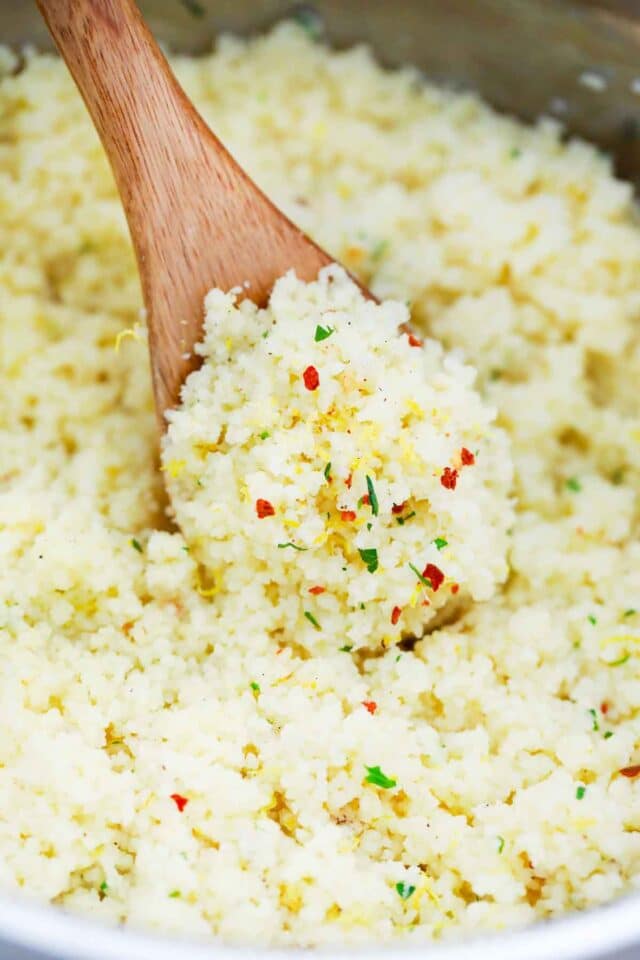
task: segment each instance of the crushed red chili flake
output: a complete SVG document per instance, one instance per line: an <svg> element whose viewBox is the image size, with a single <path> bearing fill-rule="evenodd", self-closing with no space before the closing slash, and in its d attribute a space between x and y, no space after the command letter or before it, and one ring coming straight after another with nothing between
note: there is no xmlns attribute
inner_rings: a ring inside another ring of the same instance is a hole
<svg viewBox="0 0 640 960"><path fill-rule="evenodd" d="M314 366L310 365L303 371L303 379L306 390L313 391L317 389L320 381L318 371Z"/></svg>
<svg viewBox="0 0 640 960"><path fill-rule="evenodd" d="M361 503L364 505L370 505L370 498L368 493L363 495L361 499Z"/></svg>
<svg viewBox="0 0 640 960"><path fill-rule="evenodd" d="M283 647L279 647L275 652L276 652L276 655L280 655L283 651L284 649Z"/></svg>
<svg viewBox="0 0 640 960"><path fill-rule="evenodd" d="M444 470L440 478L441 485L446 489L453 490L456 488L458 477L458 471L447 466Z"/></svg>
<svg viewBox="0 0 640 960"><path fill-rule="evenodd" d="M619 770L620 774L628 778L634 778L640 775L640 764L630 766L626 767Z"/></svg>
<svg viewBox="0 0 640 960"><path fill-rule="evenodd" d="M609 709L609 705L606 701L601 703L600 709L603 715L607 714Z"/></svg>
<svg viewBox="0 0 640 960"><path fill-rule="evenodd" d="M402 612L402 608L398 606L394 606L392 611L390 621L391 619L391 624L395 626L398 622L400 618Z"/></svg>
<svg viewBox="0 0 640 960"><path fill-rule="evenodd" d="M351 489L353 477L352 473L350 473L344 482L345 482L345 486L349 489Z"/></svg>
<svg viewBox="0 0 640 960"><path fill-rule="evenodd" d="M445 578L444 573L435 565L431 563L428 563L423 570L422 576L430 581L433 591L436 592L442 584Z"/></svg>
<svg viewBox="0 0 640 960"><path fill-rule="evenodd" d="M189 799L177 793L174 793L169 796L174 802L179 812L182 812L189 801Z"/></svg>
<svg viewBox="0 0 640 960"><path fill-rule="evenodd" d="M275 510L270 501L263 499L256 499L255 507L258 518L262 519L271 516L275 515Z"/></svg>
<svg viewBox="0 0 640 960"><path fill-rule="evenodd" d="M454 595L458 593L460 588L459 589L459 584L455 583L451 585L450 592Z"/></svg>
<svg viewBox="0 0 640 960"><path fill-rule="evenodd" d="M364 700L366 701L362 701L362 704L366 709L372 715L376 712L378 704L374 701Z"/></svg>
<svg viewBox="0 0 640 960"><path fill-rule="evenodd" d="M310 588L308 592L313 595L319 595L326 592L326 588L320 585L317 585Z"/></svg>
<svg viewBox="0 0 640 960"><path fill-rule="evenodd" d="M341 510L340 513L341 520L345 522L350 522L356 520L356 515L355 511L347 510Z"/></svg>
<svg viewBox="0 0 640 960"><path fill-rule="evenodd" d="M402 513L406 506L406 501L403 501L400 505L392 504L392 514L397 515Z"/></svg>
<svg viewBox="0 0 640 960"><path fill-rule="evenodd" d="M460 452L461 461L464 466L473 465L475 462L475 455L469 450L465 447L463 447Z"/></svg>
<svg viewBox="0 0 640 960"><path fill-rule="evenodd" d="M422 347L423 341L416 337L413 333L408 333L408 342L411 347Z"/></svg>

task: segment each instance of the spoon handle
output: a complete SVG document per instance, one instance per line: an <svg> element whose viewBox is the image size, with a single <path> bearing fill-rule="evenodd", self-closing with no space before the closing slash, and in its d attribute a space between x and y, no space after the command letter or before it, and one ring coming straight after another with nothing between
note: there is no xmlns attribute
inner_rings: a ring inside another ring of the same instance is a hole
<svg viewBox="0 0 640 960"><path fill-rule="evenodd" d="M36 0L47 25L80 90L110 160L124 206L138 262L147 315L156 406L160 417L178 401L181 384L196 364L192 350L201 335L204 293L214 285L227 289L244 284L248 296L260 305L266 301L276 278L293 266L302 279L311 279L331 259L284 216L253 183L209 129L179 85L133 0Z"/></svg>

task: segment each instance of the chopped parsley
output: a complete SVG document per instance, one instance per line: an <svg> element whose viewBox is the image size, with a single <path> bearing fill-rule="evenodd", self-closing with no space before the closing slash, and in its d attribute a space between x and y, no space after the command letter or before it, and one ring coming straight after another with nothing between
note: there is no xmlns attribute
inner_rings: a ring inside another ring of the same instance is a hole
<svg viewBox="0 0 640 960"><path fill-rule="evenodd" d="M445 538L437 537L432 542L440 552L444 547L448 546L448 542Z"/></svg>
<svg viewBox="0 0 640 960"><path fill-rule="evenodd" d="M291 541L288 542L278 543L276 548L281 549L292 548L297 551L304 552L308 550L309 548L302 547L297 545Z"/></svg>
<svg viewBox="0 0 640 960"><path fill-rule="evenodd" d="M108 889L108 885L106 881L103 881L100 885L99 889L103 894L107 893Z"/></svg>
<svg viewBox="0 0 640 960"><path fill-rule="evenodd" d="M497 851L500 855L503 851L505 843L504 838L501 836L497 836Z"/></svg>
<svg viewBox="0 0 640 960"><path fill-rule="evenodd" d="M323 328L321 325L317 325L315 330L314 341L319 342L323 341L327 339L335 332L335 328L328 326Z"/></svg>
<svg viewBox="0 0 640 960"><path fill-rule="evenodd" d="M378 500L373 483L370 477L367 474L366 481L369 499L370 504L373 515L376 516L379 514L379 504Z"/></svg>
<svg viewBox="0 0 640 960"><path fill-rule="evenodd" d="M396 518L398 525L402 525L416 515L416 514L415 510L404 517L401 516Z"/></svg>
<svg viewBox="0 0 640 960"><path fill-rule="evenodd" d="M397 781L393 778L386 776L382 771L379 766L364 766L367 771L367 775L365 778L365 782L384 789L389 789L395 787Z"/></svg>
<svg viewBox="0 0 640 960"><path fill-rule="evenodd" d="M581 801L584 797L586 792L586 787L583 785L581 785L577 787L576 794L576 799Z"/></svg>
<svg viewBox="0 0 640 960"><path fill-rule="evenodd" d="M409 563L408 565L422 584L432 590L432 585L431 581L422 574L413 564Z"/></svg>
<svg viewBox="0 0 640 960"><path fill-rule="evenodd" d="M261 440L264 440L270 437L270 435L269 431L264 431L259 434Z"/></svg>
<svg viewBox="0 0 640 960"><path fill-rule="evenodd" d="M325 467L323 472L324 476L327 481L330 481L331 475L331 469L332 465L331 462L328 462Z"/></svg>
<svg viewBox="0 0 640 960"><path fill-rule="evenodd" d="M513 147L510 151L509 155L511 159L516 159L520 157L521 155L521 151L518 147Z"/></svg>
<svg viewBox="0 0 640 960"><path fill-rule="evenodd" d="M566 480L566 488L570 491L576 493L582 491L582 486L577 477L572 477Z"/></svg>
<svg viewBox="0 0 640 960"><path fill-rule="evenodd" d="M261 693L261 689L260 684L255 681L251 681L250 683L250 687L254 693L254 694L258 695Z"/></svg>
<svg viewBox="0 0 640 960"><path fill-rule="evenodd" d="M313 625L316 630L320 630L321 629L320 625L318 621L313 614L309 611L304 611L304 617Z"/></svg>
<svg viewBox="0 0 640 960"><path fill-rule="evenodd" d="M378 569L378 554L376 548L365 548L358 551L361 558L367 567L368 572L372 574Z"/></svg>
<svg viewBox="0 0 640 960"><path fill-rule="evenodd" d="M605 740L607 740L614 736L614 732L612 731L606 731L603 736Z"/></svg>
<svg viewBox="0 0 640 960"><path fill-rule="evenodd" d="M131 538L130 543L133 548L138 552L142 554L143 550L142 546L139 541L135 538Z"/></svg>
<svg viewBox="0 0 640 960"><path fill-rule="evenodd" d="M178 898L182 895L180 890L174 890L170 892L168 896L171 898Z"/></svg>
<svg viewBox="0 0 640 960"><path fill-rule="evenodd" d="M416 889L415 885L403 883L402 881L395 884L395 888L398 894L403 901L409 899Z"/></svg>
<svg viewBox="0 0 640 960"><path fill-rule="evenodd" d="M599 731L599 725L595 708L591 708L587 711L591 717L592 721L592 730L596 732Z"/></svg>
<svg viewBox="0 0 640 960"><path fill-rule="evenodd" d="M371 257L374 261L378 261L383 257L389 246L389 241L386 239L382 239L372 248L371 253Z"/></svg>
<svg viewBox="0 0 640 960"><path fill-rule="evenodd" d="M634 616L637 612L635 609L631 608L625 611L623 615L625 618L628 617Z"/></svg>
<svg viewBox="0 0 640 960"><path fill-rule="evenodd" d="M618 659L614 661L608 663L607 665L611 667L616 667L625 664L630 658L630 654L626 653L625 655Z"/></svg>
<svg viewBox="0 0 640 960"><path fill-rule="evenodd" d="M339 648L339 652L347 652L347 653L351 652L353 648L353 644L347 644Z"/></svg>
<svg viewBox="0 0 640 960"><path fill-rule="evenodd" d="M270 329L266 329L261 335L262 339L267 339L270 334Z"/></svg>
<svg viewBox="0 0 640 960"><path fill-rule="evenodd" d="M193 16L199 18L203 18L205 15L205 9L198 0L180 0L184 8Z"/></svg>
<svg viewBox="0 0 640 960"><path fill-rule="evenodd" d="M313 9L305 7L294 12L294 19L305 31L312 40L318 40L322 34L323 30L323 24L321 18Z"/></svg>
<svg viewBox="0 0 640 960"><path fill-rule="evenodd" d="M597 618L592 614L588 614L587 618L590 623L595 626L597 623Z"/></svg>

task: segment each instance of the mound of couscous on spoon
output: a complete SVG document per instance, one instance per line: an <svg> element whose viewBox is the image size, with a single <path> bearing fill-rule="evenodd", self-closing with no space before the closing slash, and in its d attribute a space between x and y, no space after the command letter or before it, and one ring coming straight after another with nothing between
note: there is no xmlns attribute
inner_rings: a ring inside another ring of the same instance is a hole
<svg viewBox="0 0 640 960"><path fill-rule="evenodd" d="M29 52L20 72L6 53L0 96L0 774L0 886L114 923L253 944L418 943L514 925L603 902L637 886L640 876L639 731L640 569L640 225L629 186L615 179L605 158L545 120L530 128L498 115L477 99L425 85L411 69L385 72L364 48L334 53L288 22L249 42L224 37L208 58L174 60L181 83L242 164L287 214L373 290L381 303L368 302L341 267L329 267L313 284L282 276L264 310L217 289L207 296L200 368L187 381L158 456L140 292L124 219L101 147L66 70L56 58Z"/></svg>

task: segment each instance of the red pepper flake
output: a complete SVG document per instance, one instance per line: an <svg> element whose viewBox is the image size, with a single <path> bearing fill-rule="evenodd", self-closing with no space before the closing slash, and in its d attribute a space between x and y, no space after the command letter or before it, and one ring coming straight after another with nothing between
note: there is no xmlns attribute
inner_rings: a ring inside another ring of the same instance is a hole
<svg viewBox="0 0 640 960"><path fill-rule="evenodd" d="M364 505L370 505L370 500L369 495L368 493L363 495L361 499L361 503Z"/></svg>
<svg viewBox="0 0 640 960"><path fill-rule="evenodd" d="M262 519L271 516L275 515L275 510L270 501L263 499L256 499L255 507L258 518Z"/></svg>
<svg viewBox="0 0 640 960"><path fill-rule="evenodd" d="M458 593L460 588L459 584L455 583L451 585L450 592L454 595Z"/></svg>
<svg viewBox="0 0 640 960"><path fill-rule="evenodd" d="M406 506L406 501L403 501L400 505L392 504L392 514L397 515L401 514L404 510Z"/></svg>
<svg viewBox="0 0 640 960"><path fill-rule="evenodd" d="M408 333L408 342L411 347L422 347L424 342L411 333Z"/></svg>
<svg viewBox="0 0 640 960"><path fill-rule="evenodd" d="M444 581L445 577L443 572L435 565L429 562L425 567L422 576L430 581L434 593L437 591Z"/></svg>
<svg viewBox="0 0 640 960"><path fill-rule="evenodd" d="M362 701L362 704L371 715L375 714L378 706L375 701L364 700L366 701Z"/></svg>
<svg viewBox="0 0 640 960"><path fill-rule="evenodd" d="M609 704L605 701L601 703L600 709L603 715L607 715L609 708Z"/></svg>
<svg viewBox="0 0 640 960"><path fill-rule="evenodd" d="M354 474L350 473L344 482L345 482L345 486L349 489L351 489L352 485L353 475Z"/></svg>
<svg viewBox="0 0 640 960"><path fill-rule="evenodd" d="M620 769L619 773L624 776L631 779L636 777L640 775L640 764L630 766Z"/></svg>
<svg viewBox="0 0 640 960"><path fill-rule="evenodd" d="M275 651L276 655L280 655L283 652L284 648L285 647L280 647Z"/></svg>
<svg viewBox="0 0 640 960"><path fill-rule="evenodd" d="M320 381L318 371L314 366L310 365L303 371L303 379L306 390L313 391L317 389Z"/></svg>
<svg viewBox="0 0 640 960"><path fill-rule="evenodd" d="M458 477L458 471L447 466L444 470L440 478L441 485L446 489L453 490L456 488Z"/></svg>
<svg viewBox="0 0 640 960"><path fill-rule="evenodd" d="M463 466L467 466L475 464L475 456L467 447L463 447L460 452L461 461Z"/></svg>
<svg viewBox="0 0 640 960"><path fill-rule="evenodd" d="M395 626L398 622L400 618L402 612L402 608L398 606L394 606L392 611L390 621L391 619L391 624Z"/></svg>
<svg viewBox="0 0 640 960"><path fill-rule="evenodd" d="M320 585L317 585L310 588L308 592L311 594L316 596L326 592L326 588Z"/></svg>
<svg viewBox="0 0 640 960"><path fill-rule="evenodd" d="M356 512L349 510L341 510L340 513L341 520L345 522L353 522L356 518Z"/></svg>
<svg viewBox="0 0 640 960"><path fill-rule="evenodd" d="M174 793L169 796L174 802L179 812L182 812L189 801L189 799L177 793Z"/></svg>

